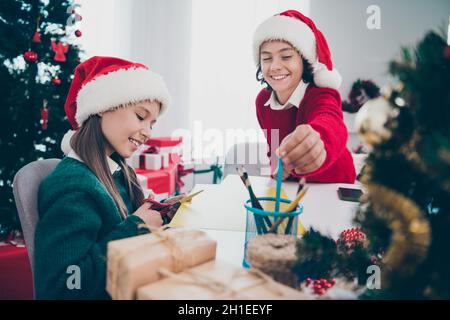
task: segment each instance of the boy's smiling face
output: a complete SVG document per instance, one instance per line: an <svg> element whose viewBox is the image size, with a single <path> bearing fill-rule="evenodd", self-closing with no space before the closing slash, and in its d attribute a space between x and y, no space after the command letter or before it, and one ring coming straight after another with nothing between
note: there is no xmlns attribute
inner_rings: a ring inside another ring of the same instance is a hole
<svg viewBox="0 0 450 320"><path fill-rule="evenodd" d="M298 52L292 45L284 41L275 40L264 42L260 48L260 61L262 73L265 80L274 90L280 103L285 104L292 93L300 82L303 71L303 64L301 56Z"/></svg>
<svg viewBox="0 0 450 320"><path fill-rule="evenodd" d="M142 101L144 102L135 103L125 107L120 107L114 110L105 112L100 114L101 118L101 125L102 131L107 141L106 153L108 156L115 152L119 153L122 157L127 158L131 156L138 148L142 144L151 137L151 131L160 111L160 103L157 101Z"/></svg>

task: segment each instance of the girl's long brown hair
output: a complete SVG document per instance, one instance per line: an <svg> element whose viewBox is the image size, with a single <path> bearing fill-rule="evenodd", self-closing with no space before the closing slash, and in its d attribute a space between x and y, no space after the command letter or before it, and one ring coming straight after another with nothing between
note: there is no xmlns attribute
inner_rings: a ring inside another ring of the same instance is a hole
<svg viewBox="0 0 450 320"><path fill-rule="evenodd" d="M71 139L70 143L72 148L85 164L91 169L113 198L119 210L122 217L125 218L130 214L114 182L107 160L107 156L105 152L105 148L108 143L101 129L101 118L97 115L93 115L83 123L83 125L79 128ZM113 155L114 159L119 165L123 173L126 187L135 211L142 205L144 198L143 192L138 182L135 172L126 164L125 159L115 152Z"/></svg>

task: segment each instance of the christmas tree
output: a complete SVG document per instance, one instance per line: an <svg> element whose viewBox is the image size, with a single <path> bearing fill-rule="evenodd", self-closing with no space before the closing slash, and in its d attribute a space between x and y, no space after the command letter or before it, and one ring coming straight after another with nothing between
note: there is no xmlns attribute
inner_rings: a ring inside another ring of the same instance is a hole
<svg viewBox="0 0 450 320"><path fill-rule="evenodd" d="M381 289L365 291L361 298L406 299L450 299L450 253L447 246L450 242L450 49L444 37L434 32L429 32L414 49L403 48L401 58L390 63L389 72L398 82L385 97L370 101L363 106L356 117L362 139L370 146L371 150L362 178L366 191L354 221L362 229L355 229L342 235L337 242L312 230L298 243L298 259L295 270L302 280L307 277L320 278L341 277L347 280L357 280L361 286L365 286L368 277L367 266L378 265L381 271Z"/></svg>
<svg viewBox="0 0 450 320"><path fill-rule="evenodd" d="M71 0L64 1L26 0L0 1L0 32L2 36L0 48L0 87L2 91L0 98L1 117L0 118L0 236L4 236L15 229L20 229L20 224L18 219L12 191L12 183L14 176L21 167L35 160L49 158L61 158L60 142L64 134L70 127L65 119L64 104L74 69L80 61L80 48L74 44L76 38L81 36L81 32L76 29L81 17L78 13L79 7Z"/></svg>

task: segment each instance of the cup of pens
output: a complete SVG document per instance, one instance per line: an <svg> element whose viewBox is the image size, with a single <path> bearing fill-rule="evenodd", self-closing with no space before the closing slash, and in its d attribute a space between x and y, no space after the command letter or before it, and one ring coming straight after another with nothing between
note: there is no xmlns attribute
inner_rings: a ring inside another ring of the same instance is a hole
<svg viewBox="0 0 450 320"><path fill-rule="evenodd" d="M276 210L277 206L277 203L280 203L278 208L282 207L286 208L286 206L281 206L281 204L285 204L288 206L293 202L288 199L278 199L274 197L261 197L257 198L263 209L252 207L252 199L247 200L244 205L247 211L246 224L246 240L248 240L252 237L269 233L292 235L297 236L298 224L298 216L303 212L303 207L301 204L297 204L292 210ZM273 207L275 203L275 211L268 211L263 208Z"/></svg>
<svg viewBox="0 0 450 320"><path fill-rule="evenodd" d="M277 178L276 197L256 197L244 167L238 168L237 169L239 175L248 190L250 197L244 204L246 211L246 222L245 245L245 249L243 267L251 267L246 258L247 243L253 238L259 235L263 235L269 233L298 236L299 216L303 211L303 206L300 201L306 193L308 188L303 178L299 182L299 186L296 197L292 200L286 199L280 197L281 192L281 173ZM283 167L280 159L279 164L279 168Z"/></svg>

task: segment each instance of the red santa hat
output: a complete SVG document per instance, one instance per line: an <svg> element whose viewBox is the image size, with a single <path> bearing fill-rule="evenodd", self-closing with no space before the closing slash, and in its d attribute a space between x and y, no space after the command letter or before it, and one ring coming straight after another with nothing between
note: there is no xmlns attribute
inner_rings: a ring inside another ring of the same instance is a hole
<svg viewBox="0 0 450 320"><path fill-rule="evenodd" d="M260 65L260 47L265 41L272 40L283 40L289 42L293 47L297 49L304 59L310 63L313 69L314 82L317 86L338 89L342 81L342 79L338 71L333 68L330 51L325 38L318 28L317 29L313 21L299 12L294 10L288 10L269 18L259 25L254 34L253 45L254 58L256 65Z"/></svg>
<svg viewBox="0 0 450 320"><path fill-rule="evenodd" d="M95 56L83 62L76 67L74 76L69 90L64 108L69 121L73 130L66 133L61 144L62 151L66 154L71 150L70 143L70 139L74 132L92 115L107 111L128 103L137 102L144 100L157 100L161 105L160 115L169 107L170 101L170 96L165 83L161 76L154 72L144 65L113 57L103 57Z"/></svg>

